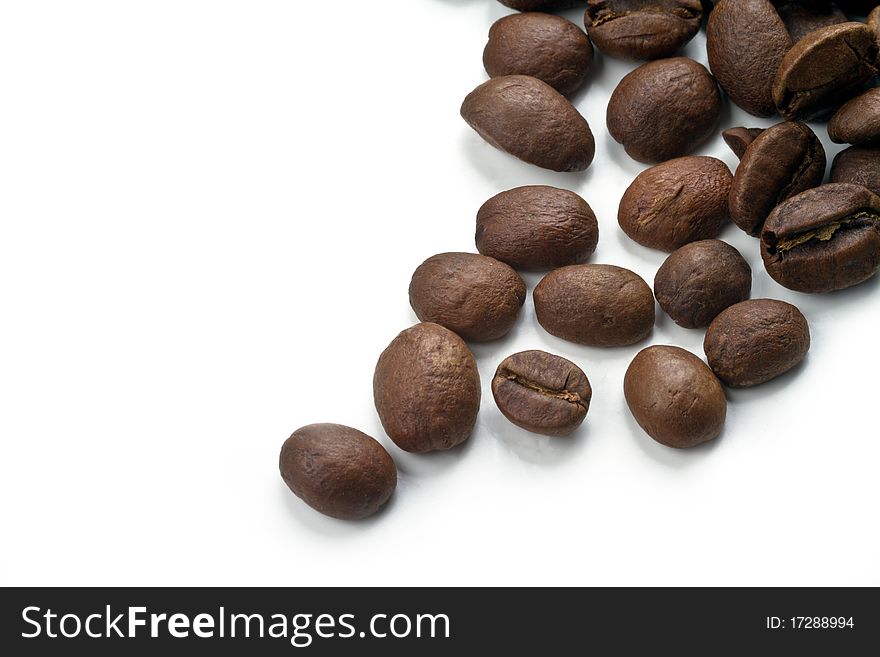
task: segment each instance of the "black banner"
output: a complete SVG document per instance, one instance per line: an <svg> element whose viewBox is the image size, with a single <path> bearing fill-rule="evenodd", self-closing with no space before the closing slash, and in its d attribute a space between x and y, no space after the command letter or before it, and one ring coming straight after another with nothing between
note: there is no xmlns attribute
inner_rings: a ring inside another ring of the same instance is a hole
<svg viewBox="0 0 880 657"><path fill-rule="evenodd" d="M552 655L599 649L600 654L624 654L653 646L658 653L705 654L762 648L860 655L880 647L880 603L876 589L637 589L516 589L234 588L171 589L163 588L20 588L0 591L0 647L6 655L65 654L73 648L89 655L119 655L147 649L151 654L186 655L228 648L236 654L282 655L287 654L337 655L379 650L384 654L448 655L460 648Z"/></svg>

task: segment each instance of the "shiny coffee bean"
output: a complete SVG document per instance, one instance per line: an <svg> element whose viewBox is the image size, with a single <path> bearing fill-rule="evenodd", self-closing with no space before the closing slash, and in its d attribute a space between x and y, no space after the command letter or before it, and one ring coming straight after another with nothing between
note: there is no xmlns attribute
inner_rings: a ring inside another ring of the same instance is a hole
<svg viewBox="0 0 880 657"><path fill-rule="evenodd" d="M478 211L475 240L478 251L518 269L534 270L551 269L585 262L595 250L598 240L598 222L590 206L578 195L570 191L549 186L524 186L502 192L487 201Z"/></svg>
<svg viewBox="0 0 880 657"><path fill-rule="evenodd" d="M509 75L494 78L480 85L466 97L461 107L461 114L467 123L490 144L522 160L540 167L562 172L585 170L592 162L595 151L594 137L587 122L564 96L544 82L533 77L521 75Z"/></svg>
<svg viewBox="0 0 880 657"><path fill-rule="evenodd" d="M876 194L880 195L880 145L876 146L853 146L846 149L837 154L832 163L830 175L830 181L834 183L849 183L864 186Z"/></svg>
<svg viewBox="0 0 880 657"><path fill-rule="evenodd" d="M587 264L564 267L548 273L536 287L533 294L537 320L547 332L568 341L590 346L602 347L625 346L641 341L652 332L655 317L653 293L643 279L630 270L610 265Z"/></svg>
<svg viewBox="0 0 880 657"><path fill-rule="evenodd" d="M506 335L515 322L526 297L525 284L510 266L487 256L468 253L444 253L433 256L422 263L413 274L409 288L410 304L420 321L437 323L451 330L467 341L491 341Z"/></svg>
<svg viewBox="0 0 880 657"><path fill-rule="evenodd" d="M760 384L784 374L803 360L810 348L810 332L807 320L796 307L783 301L768 299L757 299L742 302L728 308L718 315L708 328L704 341L704 348L709 365L719 379L731 387L747 387Z"/></svg>
<svg viewBox="0 0 880 657"><path fill-rule="evenodd" d="M839 108L832 117L828 125L828 135L835 143L846 143L856 145L880 144L880 88L872 88L849 101Z"/></svg>
<svg viewBox="0 0 880 657"><path fill-rule="evenodd" d="M654 59L672 56L698 33L702 15L702 6L700 0L654 0L647 2L640 0L589 0L585 18L585 23L590 36L598 49L609 56L631 59Z"/></svg>
<svg viewBox="0 0 880 657"><path fill-rule="evenodd" d="M401 332L381 354L374 373L373 386L375 406L384 429L389 437L402 449L412 452L425 452L449 449L467 440L473 430L480 405L481 391L480 380L475 360L462 339L451 331L437 324L421 323Z"/></svg>
<svg viewBox="0 0 880 657"><path fill-rule="evenodd" d="M759 235L764 221L777 204L800 192L820 184L825 173L826 159L824 148L818 138L807 125L797 122L784 122L766 129L749 145L736 170L731 187L729 201L730 216L736 225L751 235Z"/></svg>
<svg viewBox="0 0 880 657"><path fill-rule="evenodd" d="M671 252L686 243L716 237L728 220L728 198L733 178L725 163L715 158L700 156L689 156L671 160L647 169L640 174L625 192L619 206L618 221L621 228L631 239L645 246Z"/></svg>
<svg viewBox="0 0 880 657"><path fill-rule="evenodd" d="M624 380L624 393L627 404L635 420L649 436L661 444L676 448L689 448L716 438L722 431L726 416L726 400L721 384L706 364L694 354L675 346L651 346L639 352L628 367Z"/></svg>
<svg viewBox="0 0 880 657"><path fill-rule="evenodd" d="M625 76L612 93L607 109L606 120L610 134L632 158L645 163L655 163L685 155L697 147L714 131L721 111L721 97L714 80L705 67L690 58L678 57L658 60L644 64Z"/></svg>
<svg viewBox="0 0 880 657"><path fill-rule="evenodd" d="M861 86L877 74L878 45L873 31L864 23L848 22L822 28L811 32L793 46L785 56L780 66L773 84L773 98L779 113L787 119L807 119L826 116L840 104L858 91Z"/></svg>
<svg viewBox="0 0 880 657"><path fill-rule="evenodd" d="M491 78L514 74L528 75L542 80L564 95L570 95L582 86L592 61L593 51L590 41L585 33L573 23L559 16L534 12L504 16L490 27L488 42L483 53L483 65Z"/></svg>
<svg viewBox="0 0 880 657"><path fill-rule="evenodd" d="M834 182L806 191L780 204L765 222L761 239L761 251L765 266L771 277L786 288L802 292L828 292L849 287L867 280L880 269L880 198L865 187Z"/></svg>
<svg viewBox="0 0 880 657"><path fill-rule="evenodd" d="M661 308L679 325L686 328L706 327L723 309L749 298L752 283L751 268L739 252L728 244L719 240L702 240L685 245L672 253L660 267L654 279L654 293Z"/></svg>
<svg viewBox="0 0 880 657"><path fill-rule="evenodd" d="M772 95L773 83L781 62L793 44L785 25L773 5L767 0L719 0L710 14L707 26L707 49L710 68L721 87L739 107L756 116L772 116L777 112Z"/></svg>
<svg viewBox="0 0 880 657"><path fill-rule="evenodd" d="M534 350L517 353L504 360L498 367L492 382L492 390L497 406L507 419L519 427L535 433L552 436L567 436L580 426L587 414L592 396L592 391L588 378L578 366L564 358L541 351Z"/></svg>
<svg viewBox="0 0 880 657"><path fill-rule="evenodd" d="M391 497L397 482L397 471L391 456L375 439L353 428L336 424L313 424L298 429L283 443L279 463L281 476L292 492L313 508L326 515L342 519L360 519L376 513Z"/></svg>
<svg viewBox="0 0 880 657"><path fill-rule="evenodd" d="M743 156L748 147L764 130L763 128L755 128L735 127L726 130L722 132L722 137L728 146L738 159L742 159Z"/></svg>

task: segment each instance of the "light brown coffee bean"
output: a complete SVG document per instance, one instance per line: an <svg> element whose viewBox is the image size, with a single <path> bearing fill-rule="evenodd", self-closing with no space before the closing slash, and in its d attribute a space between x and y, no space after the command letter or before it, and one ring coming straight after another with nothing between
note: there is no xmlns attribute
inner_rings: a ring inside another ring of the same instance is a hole
<svg viewBox="0 0 880 657"><path fill-rule="evenodd" d="M587 122L565 97L541 80L525 75L510 75L494 78L479 86L466 97L461 108L461 114L467 123L490 144L524 161L544 168L562 172L585 170L593 160L595 149L594 137Z"/></svg>
<svg viewBox="0 0 880 657"><path fill-rule="evenodd" d="M652 332L655 317L653 293L644 280L632 271L612 265L587 264L564 267L547 274L536 287L533 294L537 319L543 328L556 337L580 344L599 347L625 346L641 341Z"/></svg>

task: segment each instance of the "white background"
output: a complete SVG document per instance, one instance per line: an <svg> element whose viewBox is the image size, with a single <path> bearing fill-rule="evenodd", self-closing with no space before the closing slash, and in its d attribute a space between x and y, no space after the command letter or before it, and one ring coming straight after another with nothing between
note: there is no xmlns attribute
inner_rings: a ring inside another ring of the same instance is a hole
<svg viewBox="0 0 880 657"><path fill-rule="evenodd" d="M474 214L485 199L514 185L546 183L576 190L599 216L601 235L594 261L622 265L651 280L664 255L629 242L615 224L618 199L640 169L606 133L604 118L608 94L632 65L597 56L587 87L573 99L597 135L597 156L583 175L546 172L490 148L459 118L460 100L485 77L480 58L490 23L510 11L493 0L401 0L337 2L156 0L145 2L43 0L0 4L0 441L0 581L6 584L229 585L432 584L527 585L880 585L877 389L880 277L849 291L819 297L787 292L767 278L753 240L731 225L723 234L753 264L753 297L772 296L797 303L811 322L814 346L803 366L773 383L729 394L728 426L719 441L687 452L658 446L637 428L622 400L622 372L638 349L652 343L678 344L702 355L702 331L681 329L660 313L652 339L637 347L603 350L564 343L537 327L530 296L513 333L503 340L474 347L483 380L483 405L470 442L448 454L414 455L401 452L385 437L372 406L371 377L378 354L397 333L416 321L406 300L409 276L422 259L445 250L473 251ZM330 421L354 425L382 440L399 464L401 482L387 510L365 522L345 523L320 516L289 493L277 473L277 455L284 438L302 424ZM574 359L588 373L595 395L585 426L571 439L543 438L518 430L500 415L488 390L492 373L505 355L537 347ZM772 124L726 107L722 126ZM736 165L718 136L699 150ZM702 33L684 51L706 63ZM527 275L530 291L541 276Z"/></svg>

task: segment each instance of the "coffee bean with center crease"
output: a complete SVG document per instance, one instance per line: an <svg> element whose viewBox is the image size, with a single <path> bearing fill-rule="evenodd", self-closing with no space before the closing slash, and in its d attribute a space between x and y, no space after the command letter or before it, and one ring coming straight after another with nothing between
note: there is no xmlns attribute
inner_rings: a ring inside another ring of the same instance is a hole
<svg viewBox="0 0 880 657"><path fill-rule="evenodd" d="M488 42L483 53L483 64L490 77L517 74L529 75L545 82L564 95L570 95L583 85L593 57L592 45L586 34L573 23L559 16L534 12L507 15L494 23L490 29Z"/></svg>
<svg viewBox="0 0 880 657"><path fill-rule="evenodd" d="M515 322L526 295L525 283L510 266L487 256L468 253L442 253L427 259L414 271L409 288L410 304L420 321L441 324L468 341L488 341L497 339L507 334Z"/></svg>
<svg viewBox="0 0 880 657"><path fill-rule="evenodd" d="M743 156L748 147L764 130L763 128L755 128L735 127L726 130L722 132L722 137L728 146L738 159L742 159Z"/></svg>
<svg viewBox="0 0 880 657"><path fill-rule="evenodd" d="M567 436L580 426L587 414L592 396L592 391L588 378L578 366L564 358L541 351L534 350L517 353L507 358L498 367L492 382L492 392L499 410L514 424L528 431L549 436Z"/></svg>
<svg viewBox="0 0 880 657"><path fill-rule="evenodd" d="M692 59L677 57L645 63L625 76L612 93L607 109L606 120L610 134L632 158L645 163L656 163L687 154L704 141L713 131L720 115L721 105L720 94L713 78L703 66Z"/></svg>
<svg viewBox="0 0 880 657"><path fill-rule="evenodd" d="M876 194L880 195L880 146L853 146L840 152L833 160L830 175L831 182L838 183L849 183L864 186Z"/></svg>
<svg viewBox="0 0 880 657"><path fill-rule="evenodd" d="M880 267L880 198L865 187L841 183L832 183L808 190L780 204L765 222L761 240L761 251L765 266L771 277L786 288L802 292L828 292L846 288L862 282L874 275Z"/></svg>
<svg viewBox="0 0 880 657"><path fill-rule="evenodd" d="M773 116L777 111L773 101L772 88L777 71L785 55L793 44L785 25L773 5L767 0L720 0L710 14L707 26L707 50L710 69L721 87L739 107L756 116Z"/></svg>
<svg viewBox="0 0 880 657"><path fill-rule="evenodd" d="M693 38L699 29L702 16L702 6L700 0L653 0L647 3L642 0L589 0L585 16L585 23L591 39L599 50L610 56L634 59L654 59L671 56Z"/></svg>
<svg viewBox="0 0 880 657"><path fill-rule="evenodd" d="M621 228L631 239L644 246L672 252L686 243L716 237L728 220L727 201L733 177L725 163L715 158L702 156L689 156L671 160L647 169L641 173L624 193L619 206L618 221Z"/></svg>
<svg viewBox="0 0 880 657"><path fill-rule="evenodd" d="M677 324L686 328L706 327L723 309L749 298L752 280L750 266L735 248L719 240L702 240L685 245L671 254L658 270L654 280L654 293L660 306Z"/></svg>
<svg viewBox="0 0 880 657"><path fill-rule="evenodd" d="M592 162L595 151L594 137L587 122L564 96L544 82L533 77L521 75L510 75L494 78L480 85L465 98L460 113L467 123L490 144L527 162L544 168L562 172L585 170Z"/></svg>
<svg viewBox="0 0 880 657"><path fill-rule="evenodd" d="M786 55L779 67L773 87L773 98L779 112L787 119L808 119L826 116L877 73L878 46L873 31L863 23L848 22L815 30L796 43Z"/></svg>
<svg viewBox="0 0 880 657"><path fill-rule="evenodd" d="M598 241L598 222L590 206L578 195L570 191L549 186L524 186L502 192L485 202L477 214L475 239L477 248L481 253L506 263L514 268L530 270L552 269L571 264L584 263L594 251Z"/></svg>
<svg viewBox="0 0 880 657"><path fill-rule="evenodd" d="M825 151L820 141L809 127L800 122L784 122L766 129L749 145L736 170L730 190L729 203L730 215L735 224L751 235L759 235L764 221L776 205L795 194L820 184L825 173L826 161Z"/></svg>
<svg viewBox="0 0 880 657"><path fill-rule="evenodd" d="M847 143L857 145L875 144L880 142L880 88L872 88L844 104L832 117L828 125L828 135L835 143Z"/></svg>
<svg viewBox="0 0 880 657"><path fill-rule="evenodd" d="M627 404L634 418L644 431L657 442L673 448L689 448L716 438L722 431L726 416L726 400L721 384L706 364L695 355L679 347L654 345L640 351L629 365L624 378L624 393Z"/></svg>
<svg viewBox="0 0 880 657"><path fill-rule="evenodd" d="M550 272L536 286L533 295L537 320L546 331L559 338L580 344L599 347L625 346L641 341L652 332L655 316L653 293L644 280L632 271L612 265L587 264L564 267Z"/></svg>
<svg viewBox="0 0 880 657"><path fill-rule="evenodd" d="M778 11L794 43L816 29L849 21L848 17L838 8L829 2L811 5L800 2L788 2L778 6Z"/></svg>
<svg viewBox="0 0 880 657"><path fill-rule="evenodd" d="M281 476L292 492L313 508L326 515L341 519L360 519L376 513L391 497L397 482L397 471L391 456L375 439L353 428L336 424L313 424L298 429L283 444L280 455L279 464Z"/></svg>
<svg viewBox="0 0 880 657"><path fill-rule="evenodd" d="M551 11L570 8L584 4L584 0L498 0L505 6L524 12L530 12Z"/></svg>
<svg viewBox="0 0 880 657"><path fill-rule="evenodd" d="M757 299L742 302L728 308L718 315L710 325L704 339L704 349L709 365L719 379L731 387L748 387L761 384L785 373L803 360L810 348L810 333L807 320L794 305L781 301L770 299Z"/></svg>
<svg viewBox="0 0 880 657"><path fill-rule="evenodd" d="M374 401L381 422L388 436L402 449L412 452L425 452L449 449L467 440L473 430L480 405L481 389L477 366L473 356L460 336L437 324L421 323L401 332L382 353L377 363L373 380Z"/></svg>

